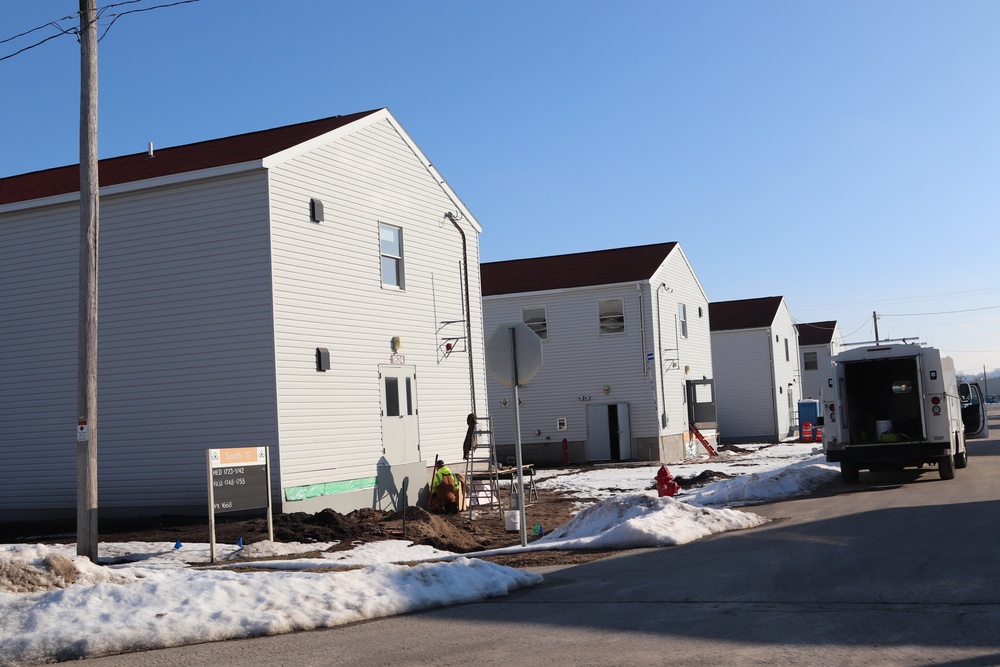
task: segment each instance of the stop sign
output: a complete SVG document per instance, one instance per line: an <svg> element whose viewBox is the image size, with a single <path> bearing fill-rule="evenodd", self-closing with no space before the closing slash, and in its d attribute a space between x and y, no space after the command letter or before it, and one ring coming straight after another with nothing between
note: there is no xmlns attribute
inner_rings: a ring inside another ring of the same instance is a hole
<svg viewBox="0 0 1000 667"><path fill-rule="evenodd" d="M512 374L511 345L513 335L514 361L519 386L528 384L542 364L542 340L522 321L499 326L487 341L485 349L487 370L504 386L511 386L513 382Z"/></svg>

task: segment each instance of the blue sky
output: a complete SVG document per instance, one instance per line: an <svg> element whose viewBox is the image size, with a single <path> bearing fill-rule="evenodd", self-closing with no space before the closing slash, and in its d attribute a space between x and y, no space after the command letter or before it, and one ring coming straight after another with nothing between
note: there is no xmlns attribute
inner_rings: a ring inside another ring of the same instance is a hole
<svg viewBox="0 0 1000 667"><path fill-rule="evenodd" d="M186 143L378 107L388 107L482 223L481 260L492 261L670 241L680 241L711 301L784 295L797 321L838 320L847 340L872 340L872 311L878 311L880 337L917 337L950 353L961 372L1000 368L1000 280L992 267L998 246L1000 203L1000 3L982 1L627 1L555 0L490 2L446 0L347 2L319 0L205 0L120 17L100 44L100 155L107 157ZM79 45L65 35L0 63L5 102L0 108L0 177L78 162ZM78 0L0 2L0 40L73 14ZM0 58L55 32L49 28L0 45ZM143 0L108 10L107 14L164 4L175 0Z"/></svg>

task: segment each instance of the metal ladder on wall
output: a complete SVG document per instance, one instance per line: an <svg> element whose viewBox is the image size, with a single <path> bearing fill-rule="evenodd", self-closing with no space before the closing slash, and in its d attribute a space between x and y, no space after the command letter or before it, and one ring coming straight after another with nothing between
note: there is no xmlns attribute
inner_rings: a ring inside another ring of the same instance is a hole
<svg viewBox="0 0 1000 667"><path fill-rule="evenodd" d="M494 510L502 514L498 468L491 417L478 417L472 445L465 467L465 475L468 491L468 501L469 517L471 521L473 510Z"/></svg>

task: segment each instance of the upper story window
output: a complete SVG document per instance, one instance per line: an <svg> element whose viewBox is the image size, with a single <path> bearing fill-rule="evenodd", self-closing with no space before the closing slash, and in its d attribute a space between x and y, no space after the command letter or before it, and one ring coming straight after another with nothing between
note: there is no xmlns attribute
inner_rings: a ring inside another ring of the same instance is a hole
<svg viewBox="0 0 1000 667"><path fill-rule="evenodd" d="M784 340L784 346L785 356L786 362L790 361L789 342L789 341L786 337Z"/></svg>
<svg viewBox="0 0 1000 667"><path fill-rule="evenodd" d="M803 366L804 370L818 370L818 363L817 352L803 352Z"/></svg>
<svg viewBox="0 0 1000 667"><path fill-rule="evenodd" d="M598 300L599 322L599 327L600 335L612 335L625 333L625 319L622 299L618 298L616 299Z"/></svg>
<svg viewBox="0 0 1000 667"><path fill-rule="evenodd" d="M679 322L680 336L684 338L688 338L688 325L686 311L686 305L682 303L679 306L679 315L678 313Z"/></svg>
<svg viewBox="0 0 1000 667"><path fill-rule="evenodd" d="M403 289L404 285L403 274L403 251L402 232L401 228L380 223L379 228L381 263L381 278L383 286L392 286Z"/></svg>
<svg viewBox="0 0 1000 667"><path fill-rule="evenodd" d="M537 306L533 307L522 307L522 321L526 324L543 340L547 340L547 329L546 312L544 306Z"/></svg>

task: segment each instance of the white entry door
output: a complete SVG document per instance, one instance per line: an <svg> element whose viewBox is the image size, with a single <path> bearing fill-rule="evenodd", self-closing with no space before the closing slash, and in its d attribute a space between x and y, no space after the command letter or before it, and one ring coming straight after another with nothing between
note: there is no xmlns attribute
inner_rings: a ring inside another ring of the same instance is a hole
<svg viewBox="0 0 1000 667"><path fill-rule="evenodd" d="M399 464L420 461L416 379L414 366L380 366L379 371L381 382L382 404L382 435L384 455L389 464Z"/></svg>
<svg viewBox="0 0 1000 667"><path fill-rule="evenodd" d="M586 445L587 459L592 461L609 460L626 460L632 458L629 412L628 403L617 404L587 405L587 441Z"/></svg>

